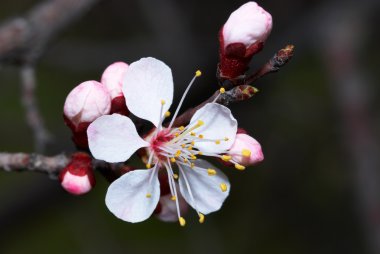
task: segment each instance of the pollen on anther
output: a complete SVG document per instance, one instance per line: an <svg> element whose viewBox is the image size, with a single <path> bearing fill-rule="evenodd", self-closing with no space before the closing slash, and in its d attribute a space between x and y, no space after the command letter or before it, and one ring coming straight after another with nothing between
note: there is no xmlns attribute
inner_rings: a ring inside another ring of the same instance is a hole
<svg viewBox="0 0 380 254"><path fill-rule="evenodd" d="M182 131L186 128L184 126L180 126L179 129L181 131Z"/></svg>
<svg viewBox="0 0 380 254"><path fill-rule="evenodd" d="M221 158L223 161L227 161L231 160L232 157L228 155L222 155Z"/></svg>
<svg viewBox="0 0 380 254"><path fill-rule="evenodd" d="M216 144L220 144L220 140L216 140L215 142Z"/></svg>
<svg viewBox="0 0 380 254"><path fill-rule="evenodd" d="M151 194L149 193L147 193L146 196L146 198L151 198Z"/></svg>
<svg viewBox="0 0 380 254"><path fill-rule="evenodd" d="M191 163L190 166L192 169L196 166L195 165L194 163Z"/></svg>
<svg viewBox="0 0 380 254"><path fill-rule="evenodd" d="M171 160L170 161L173 163L177 162L175 161L177 160L173 157L169 159Z"/></svg>
<svg viewBox="0 0 380 254"><path fill-rule="evenodd" d="M192 132L190 132L191 137L192 136L196 136L196 133Z"/></svg>
<svg viewBox="0 0 380 254"><path fill-rule="evenodd" d="M151 168L151 164L149 163L147 163L146 166L146 168L150 169Z"/></svg>
<svg viewBox="0 0 380 254"><path fill-rule="evenodd" d="M225 183L221 183L220 186L220 188L222 192L226 192L227 190L227 185Z"/></svg>
<svg viewBox="0 0 380 254"><path fill-rule="evenodd" d="M205 138L204 137L204 135L200 134L198 137L201 139Z"/></svg>
<svg viewBox="0 0 380 254"><path fill-rule="evenodd" d="M209 176L213 176L216 175L216 170L212 169L207 169L207 172Z"/></svg>
<svg viewBox="0 0 380 254"><path fill-rule="evenodd" d="M204 125L204 121L200 120L198 120L197 125L197 126L201 126Z"/></svg>
<svg viewBox="0 0 380 254"><path fill-rule="evenodd" d="M199 216L199 223L204 223L205 218L204 214L200 213L198 214Z"/></svg>
<svg viewBox="0 0 380 254"><path fill-rule="evenodd" d="M169 198L173 201L176 201L176 196L171 196L171 198Z"/></svg>
<svg viewBox="0 0 380 254"><path fill-rule="evenodd" d="M192 153L190 159L195 160L198 158L194 155Z"/></svg>
<svg viewBox="0 0 380 254"><path fill-rule="evenodd" d="M202 155L204 154L200 151L199 150L198 155Z"/></svg>
<svg viewBox="0 0 380 254"><path fill-rule="evenodd" d="M229 139L230 138L226 137L225 136L224 141L229 141Z"/></svg>
<svg viewBox="0 0 380 254"><path fill-rule="evenodd" d="M168 112L165 112L165 117L170 117L171 114L170 111L166 111Z"/></svg>
<svg viewBox="0 0 380 254"><path fill-rule="evenodd" d="M185 226L186 224L186 222L184 218L183 217L179 217L179 222L181 226Z"/></svg>
<svg viewBox="0 0 380 254"><path fill-rule="evenodd" d="M198 77L202 75L202 72L199 70L197 70L195 74L196 77Z"/></svg>
<svg viewBox="0 0 380 254"><path fill-rule="evenodd" d="M244 170L245 168L245 166L239 164L235 164L235 168L239 170Z"/></svg>
<svg viewBox="0 0 380 254"><path fill-rule="evenodd" d="M167 102L165 100L161 100L161 105L163 105Z"/></svg>
<svg viewBox="0 0 380 254"><path fill-rule="evenodd" d="M178 179L178 174L173 174L173 178L176 179Z"/></svg>
<svg viewBox="0 0 380 254"><path fill-rule="evenodd" d="M250 157L251 155L251 151L247 149L243 149L242 151L242 155L245 157Z"/></svg>
<svg viewBox="0 0 380 254"><path fill-rule="evenodd" d="M221 87L220 90L219 90L221 94L225 93L225 88Z"/></svg>

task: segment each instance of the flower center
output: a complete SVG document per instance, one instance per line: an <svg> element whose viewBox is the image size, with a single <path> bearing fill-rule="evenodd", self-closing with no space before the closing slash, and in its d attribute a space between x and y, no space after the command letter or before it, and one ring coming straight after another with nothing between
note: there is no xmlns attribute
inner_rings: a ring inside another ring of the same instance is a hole
<svg viewBox="0 0 380 254"><path fill-rule="evenodd" d="M150 153L153 153L156 158L161 161L165 159L166 162L166 156L163 155L164 151L163 148L167 142L171 141L175 136L173 135L175 134L171 134L169 129L164 129L160 131L155 136L151 138L150 143Z"/></svg>

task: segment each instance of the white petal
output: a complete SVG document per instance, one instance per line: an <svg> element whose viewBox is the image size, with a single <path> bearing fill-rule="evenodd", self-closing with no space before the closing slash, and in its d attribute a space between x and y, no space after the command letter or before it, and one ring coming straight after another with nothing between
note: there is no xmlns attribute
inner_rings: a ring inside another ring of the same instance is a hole
<svg viewBox="0 0 380 254"><path fill-rule="evenodd" d="M198 120L202 120L205 124L194 130L198 135L200 134L204 135L204 139L220 140L220 145L215 142L195 142L194 146L202 151L207 152L219 153L224 151L230 148L234 142L237 130L237 123L236 119L232 116L231 111L226 107L222 105L215 103L208 103L194 114L191 120L189 125L191 126L196 124ZM227 137L227 141L225 140Z"/></svg>
<svg viewBox="0 0 380 254"><path fill-rule="evenodd" d="M164 63L154 58L148 57L150 58L143 58L131 64L125 73L123 85L123 91L128 109L135 115L143 119L151 121L157 127L162 114L160 117L161 100L165 100L165 104L163 107L163 115L169 108L173 99L173 81L171 69Z"/></svg>
<svg viewBox="0 0 380 254"><path fill-rule="evenodd" d="M132 121L127 117L116 114L111 115L107 115L97 118L94 122L90 124L87 130L90 151L95 158L112 163L126 161L139 148L148 146L149 144L140 138Z"/></svg>
<svg viewBox="0 0 380 254"><path fill-rule="evenodd" d="M181 193L185 200L195 209L199 210L201 213L206 214L219 210L229 193L230 188L230 184L227 176L222 173L219 169L217 169L211 164L204 160L198 159L195 163L196 166L193 169L187 166L181 166L186 177L189 183L194 200L192 199L184 178L181 174L179 180L179 184ZM208 168L216 170L216 175L208 175ZM227 190L223 191L220 186L221 184L225 184Z"/></svg>
<svg viewBox="0 0 380 254"><path fill-rule="evenodd" d="M105 201L108 208L115 216L122 220L134 223L143 221L150 217L157 205L160 195L160 186L157 174L157 170L153 170L135 170L125 174L113 182L109 187L106 196ZM151 196L149 199L147 196L148 192ZM149 185L150 177L152 179Z"/></svg>

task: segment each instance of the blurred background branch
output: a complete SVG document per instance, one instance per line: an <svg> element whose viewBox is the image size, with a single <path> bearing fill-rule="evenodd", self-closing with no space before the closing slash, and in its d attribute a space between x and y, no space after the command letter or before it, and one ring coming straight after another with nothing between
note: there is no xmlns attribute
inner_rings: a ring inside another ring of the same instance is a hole
<svg viewBox="0 0 380 254"><path fill-rule="evenodd" d="M41 3L30 10L25 16L13 18L0 26L0 66L7 64L19 66L21 79L22 103L23 104L27 123L32 130L35 142L35 151L40 152L44 151L47 144L52 137L46 128L41 114L38 107L38 102L35 91L37 86L35 70L36 63L46 49L48 43L64 28L71 24L85 13L91 7L99 0L49 0Z"/></svg>

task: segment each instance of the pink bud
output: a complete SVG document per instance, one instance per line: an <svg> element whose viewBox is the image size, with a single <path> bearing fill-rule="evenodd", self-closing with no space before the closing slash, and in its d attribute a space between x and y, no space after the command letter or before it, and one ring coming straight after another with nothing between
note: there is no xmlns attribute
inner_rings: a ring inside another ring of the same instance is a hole
<svg viewBox="0 0 380 254"><path fill-rule="evenodd" d="M253 165L256 164L264 159L264 156L262 152L261 145L255 139L248 135L243 133L238 133L236 136L234 144L232 146L228 152L229 155L231 155L232 159L236 162L245 166Z"/></svg>
<svg viewBox="0 0 380 254"><path fill-rule="evenodd" d="M101 116L110 113L111 105L111 99L109 94L105 87L100 83L96 81L86 81L75 87L69 94L66 99L64 106L64 115L71 123L76 129L80 123L89 123Z"/></svg>
<svg viewBox="0 0 380 254"><path fill-rule="evenodd" d="M253 55L259 52L263 47L263 45L272 28L272 16L262 8L255 2L248 2L232 13L227 21L220 31L219 35L220 49L220 56L219 71L220 77L228 79L234 79L244 74L248 68L248 65Z"/></svg>
<svg viewBox="0 0 380 254"><path fill-rule="evenodd" d="M109 92L111 96L111 100L119 96L122 96L122 88L123 78L126 71L129 65L123 62L115 62L107 67L103 73L101 79L101 83L106 87Z"/></svg>
<svg viewBox="0 0 380 254"><path fill-rule="evenodd" d="M128 68L128 64L121 62L115 62L107 67L103 73L101 78L101 82L106 88L109 92L111 96L111 113L116 113L124 115L129 115L129 111L126 105L125 98L122 92L122 88L123 78L125 73Z"/></svg>
<svg viewBox="0 0 380 254"><path fill-rule="evenodd" d="M224 45L226 48L229 44L238 43L243 43L247 48L256 43L260 42L264 43L272 28L272 19L271 15L267 12L255 2L248 2L242 6L232 13L223 28Z"/></svg>
<svg viewBox="0 0 380 254"><path fill-rule="evenodd" d="M91 158L88 154L79 152L74 154L73 154L72 158L70 162L60 173L59 178L61 185L65 190L71 194L76 195L81 195L86 193L90 191L95 184L95 179L92 168L91 163Z"/></svg>

